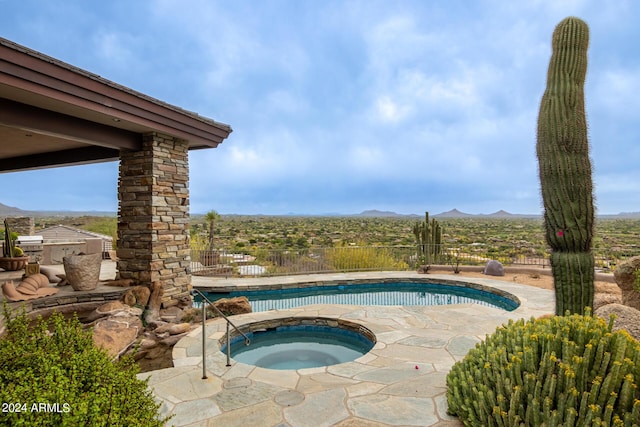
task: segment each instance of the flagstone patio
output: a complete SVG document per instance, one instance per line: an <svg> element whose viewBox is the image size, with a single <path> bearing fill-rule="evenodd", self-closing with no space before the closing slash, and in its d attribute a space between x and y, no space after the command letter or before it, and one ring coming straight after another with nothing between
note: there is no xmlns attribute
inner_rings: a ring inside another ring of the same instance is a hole
<svg viewBox="0 0 640 427"><path fill-rule="evenodd" d="M466 304L446 306L391 306L313 305L287 310L276 310L234 316L233 320L238 326L257 321L294 316L312 316L349 320L363 325L375 333L378 342L370 352L354 361L331 366L296 370L271 370L232 361L232 366L226 367L226 357L219 349L218 341L226 331L225 320L215 319L206 324L206 365L207 379L202 379L202 327L196 329L178 343L173 349L174 367L140 374L140 378L149 378L149 384L165 415L173 415L169 425L180 426L337 426L459 426L460 422L446 413L446 375L454 363L463 358L469 349L510 319L528 318L554 312L553 291L502 281L474 278L467 281L509 292L521 299L520 307L511 312L476 304ZM253 279L221 279L193 278L194 286L200 288L227 287L231 284L258 286L276 281L299 282L344 280L358 278L419 277L415 272L377 272ZM456 276L430 274L429 279L458 280Z"/></svg>

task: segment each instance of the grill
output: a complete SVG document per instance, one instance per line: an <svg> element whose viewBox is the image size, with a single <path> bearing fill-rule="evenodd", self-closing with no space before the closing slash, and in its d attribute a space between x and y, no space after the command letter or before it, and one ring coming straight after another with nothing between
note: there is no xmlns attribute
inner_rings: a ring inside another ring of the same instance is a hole
<svg viewBox="0 0 640 427"><path fill-rule="evenodd" d="M44 245L43 244L43 236L18 236L16 241L16 245L20 247L24 251L25 255L30 255L30 262L41 262L43 258Z"/></svg>

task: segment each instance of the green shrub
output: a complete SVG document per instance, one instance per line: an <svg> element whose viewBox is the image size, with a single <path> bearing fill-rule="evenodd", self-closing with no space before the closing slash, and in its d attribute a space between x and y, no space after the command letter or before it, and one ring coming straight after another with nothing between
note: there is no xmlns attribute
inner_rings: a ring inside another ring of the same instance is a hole
<svg viewBox="0 0 640 427"><path fill-rule="evenodd" d="M77 318L67 320L60 314L54 314L47 320L39 318L32 327L24 311L12 320L6 303L3 310L6 323L6 334L0 340L0 401L3 405L0 414L0 426L163 426L166 420L159 419L158 408L146 382L136 378L137 367L129 357L113 363L108 354L94 345L90 332L84 331Z"/></svg>
<svg viewBox="0 0 640 427"><path fill-rule="evenodd" d="M574 314L527 321L522 320L500 327L468 353L466 357L454 365L447 377L447 396L450 414L457 415L464 424L470 426L639 426L640 419L640 344L623 331L612 332L612 320L608 324L602 319Z"/></svg>
<svg viewBox="0 0 640 427"><path fill-rule="evenodd" d="M396 259L386 248L372 247L339 247L328 250L327 257L334 270L340 271L359 270L407 270L408 266L405 262Z"/></svg>

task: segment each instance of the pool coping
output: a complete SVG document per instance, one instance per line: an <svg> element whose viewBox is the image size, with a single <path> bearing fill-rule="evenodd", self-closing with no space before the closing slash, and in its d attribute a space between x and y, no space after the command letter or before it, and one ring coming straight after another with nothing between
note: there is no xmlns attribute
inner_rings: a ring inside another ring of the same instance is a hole
<svg viewBox="0 0 640 427"><path fill-rule="evenodd" d="M209 320L205 330L206 367L207 379L203 381L202 327L194 329L173 348L174 367L140 374L140 378L147 378L157 400L162 404L161 413L176 415L168 424L179 426L252 425L252 420L259 425L303 426L364 424L373 425L460 426L460 421L446 414L446 375L454 363L463 358L467 351L497 327L513 319L536 317L554 312L554 299L552 291L515 283L482 278L465 278L464 281L510 293L520 299L521 305L511 312L476 304L465 304L446 306L391 306L313 305L293 309L268 311L233 316L233 320L239 327L259 321L291 317L322 317L345 320L361 324L375 333L377 342L369 353L353 361L331 366L288 371L265 369L233 361L232 366L226 367L226 357L219 349L219 341L226 332L226 323L220 319ZM254 279L233 279L209 281L204 287L194 283L198 289L235 285L268 286L279 280L286 284L337 280L398 278L423 279L425 275L409 272L375 272ZM429 279L463 281L452 275L429 274Z"/></svg>

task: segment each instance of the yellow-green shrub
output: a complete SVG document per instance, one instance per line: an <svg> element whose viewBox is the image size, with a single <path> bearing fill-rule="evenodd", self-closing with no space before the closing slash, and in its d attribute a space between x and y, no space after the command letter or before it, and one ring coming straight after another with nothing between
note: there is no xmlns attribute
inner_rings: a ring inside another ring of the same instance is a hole
<svg viewBox="0 0 640 427"><path fill-rule="evenodd" d="M391 253L386 248L370 247L340 247L327 250L327 257L334 270L340 271L357 270L407 270L408 266L405 262L396 260Z"/></svg>
<svg viewBox="0 0 640 427"><path fill-rule="evenodd" d="M640 344L624 331L612 332L612 323L586 315L568 315L527 321L522 320L500 327L468 353L466 357L454 365L447 377L447 397L450 414L457 415L466 426L638 426L640 422Z"/></svg>

